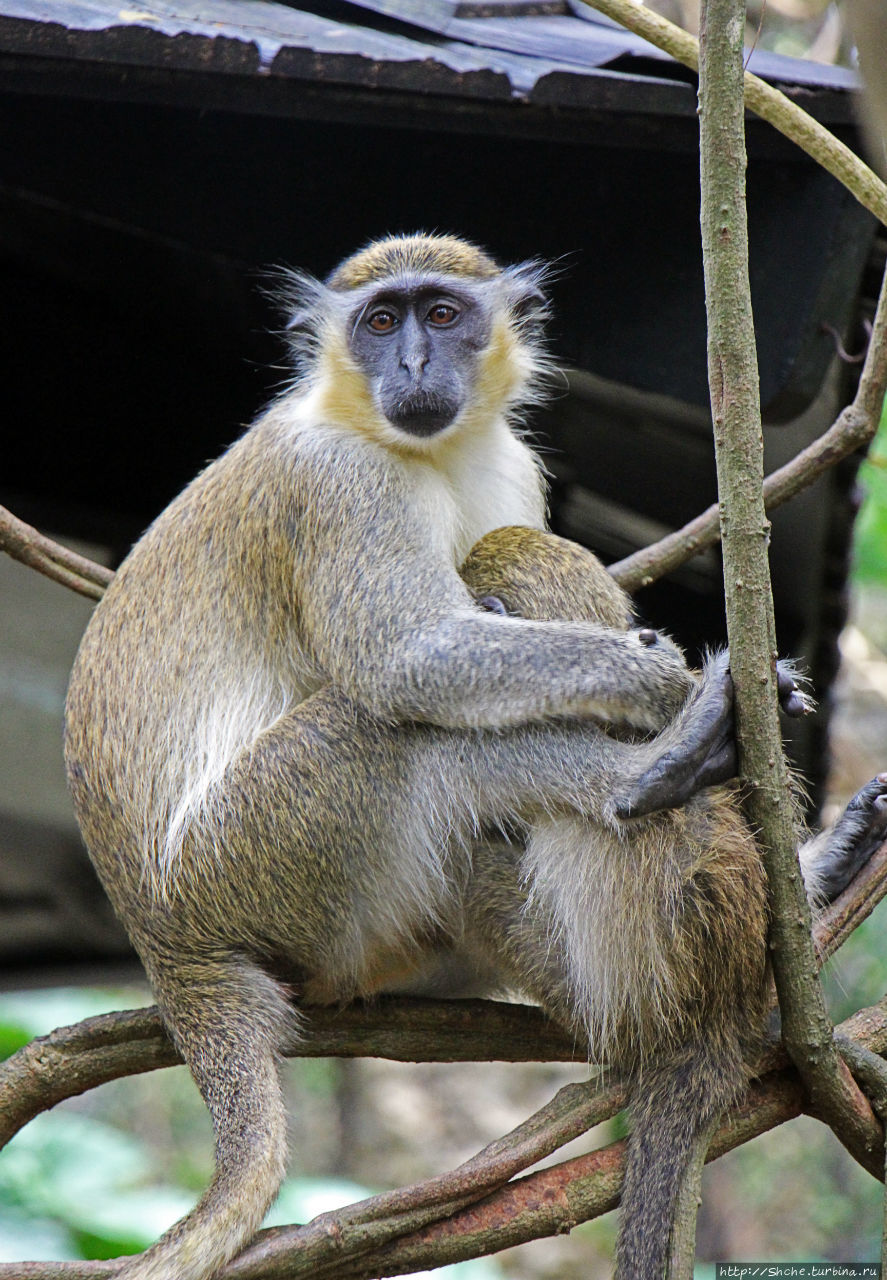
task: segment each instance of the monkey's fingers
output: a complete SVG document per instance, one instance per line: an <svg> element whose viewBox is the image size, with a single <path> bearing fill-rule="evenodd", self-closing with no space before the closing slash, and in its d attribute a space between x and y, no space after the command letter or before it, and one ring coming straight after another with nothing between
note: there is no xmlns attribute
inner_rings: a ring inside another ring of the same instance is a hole
<svg viewBox="0 0 887 1280"><path fill-rule="evenodd" d="M615 798L615 812L619 818L641 817L657 811L680 807L701 789L724 782L736 775L737 767L733 712L733 685L727 664L727 654L720 654L708 664L699 695L692 700L670 728L649 746L662 742L664 750L640 776L626 793Z"/></svg>

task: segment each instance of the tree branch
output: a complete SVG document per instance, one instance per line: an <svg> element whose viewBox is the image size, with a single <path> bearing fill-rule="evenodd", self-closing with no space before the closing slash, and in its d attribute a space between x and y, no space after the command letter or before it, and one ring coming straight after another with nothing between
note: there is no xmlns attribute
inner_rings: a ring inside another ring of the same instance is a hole
<svg viewBox="0 0 887 1280"><path fill-rule="evenodd" d="M398 1061L585 1061L585 1054L569 1036L537 1008L478 1000L444 1000L384 997L367 1004L353 1004L343 1008L313 1007L302 1037L286 1051L290 1057L380 1057ZM170 1043L156 1006L97 1016L37 1038L0 1064L0 1149L29 1120L64 1099L78 1095L110 1080L178 1064L183 1060Z"/></svg>
<svg viewBox="0 0 887 1280"><path fill-rule="evenodd" d="M6 551L11 557L81 594L96 600L100 599L113 577L113 572L53 541L0 506L0 550Z"/></svg>
<svg viewBox="0 0 887 1280"><path fill-rule="evenodd" d="M749 72L744 72L740 92L744 91L744 105L794 142L848 189L864 207L887 226L887 186L853 151L784 94ZM588 6L608 16L695 71L699 70L700 43L691 35L636 0L581 0Z"/></svg>
<svg viewBox="0 0 887 1280"><path fill-rule="evenodd" d="M406 1273L498 1251L538 1237L562 1232L616 1207L624 1162L624 1141L501 1185L510 1170L521 1168L624 1106L624 1093L618 1083L602 1089L592 1085L570 1085L520 1127L495 1142L453 1172L322 1215L305 1226L273 1228L260 1232L254 1243L222 1272L218 1280L289 1280L304 1276L350 1280ZM783 1050L771 1046L756 1067L766 1075L752 1083L716 1133L707 1159L712 1159L803 1113L804 1091ZM848 1056L865 1063L869 1054L887 1054L887 999L854 1015L837 1029L842 1041L849 1042ZM100 1280L115 1269L116 1262L0 1263L0 1280ZM423 1225L410 1226L425 1215ZM872 1078L881 1078L876 1064Z"/></svg>
<svg viewBox="0 0 887 1280"><path fill-rule="evenodd" d="M568 1086L534 1116L455 1171L316 1219L305 1227L276 1228L259 1234L256 1243L224 1272L225 1280L280 1280L287 1275L348 1276L392 1274L432 1264L440 1247L454 1261L562 1230L615 1206L622 1174L623 1143L503 1187L513 1174L625 1106L625 1093L618 1080L603 1086L598 1079L587 1085ZM401 1061L444 1060L576 1060L575 1043L535 1008L481 1002L391 999L341 1009L313 1008L302 1040L290 1050L291 1056L382 1056ZM167 1037L156 1007L94 1017L36 1040L0 1065L0 1138L4 1142L35 1114L111 1079L181 1062ZM767 1082L753 1086L714 1139L709 1159L800 1113L804 1104L801 1086L787 1069L784 1049L771 1044L752 1069ZM829 954L887 891L887 842L818 923L818 946L823 957ZM97 1280L115 1269L111 1262L9 1264L0 1268L0 1280ZM878 1053L887 1052L887 1000L850 1018L840 1030L854 1044Z"/></svg>
<svg viewBox="0 0 887 1280"><path fill-rule="evenodd" d="M856 393L852 402L844 408L829 429L792 459L767 477L764 482L764 500L767 512L778 507L812 484L824 473L846 457L869 444L877 430L887 390L887 276L884 272L871 336ZM720 541L720 514L718 505L714 504L677 531L609 566L609 571L626 592L634 592L672 571L699 552Z"/></svg>
<svg viewBox="0 0 887 1280"><path fill-rule="evenodd" d="M777 719L775 628L767 555L770 532L763 501L763 450L756 351L748 269L742 46L745 12L743 0L702 0L700 34L700 90L701 219L708 328L709 377L720 505L728 636L736 695L737 736L741 776L747 790L746 809L764 854L771 896L771 950L786 1045L818 1114L827 1121L858 1161L879 1177L884 1165L883 1129L837 1051L818 976L809 909L798 866L791 788Z"/></svg>
<svg viewBox="0 0 887 1280"><path fill-rule="evenodd" d="M301 1039L287 1051L290 1057L379 1057L397 1061L579 1061L585 1059L575 1042L537 1008L475 1000L443 1001L388 997L339 1009L312 1008ZM177 1064L182 1061L169 1040L156 1006L97 1016L39 1037L0 1064L0 1148L33 1117L66 1098L74 1097L111 1080ZM814 932L819 964L833 954L887 893L887 845L886 841L843 893L821 916Z"/></svg>

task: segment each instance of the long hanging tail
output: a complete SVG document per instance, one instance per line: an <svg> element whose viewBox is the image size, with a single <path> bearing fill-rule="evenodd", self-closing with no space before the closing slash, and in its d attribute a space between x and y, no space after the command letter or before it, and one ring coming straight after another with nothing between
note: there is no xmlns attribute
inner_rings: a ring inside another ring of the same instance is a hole
<svg viewBox="0 0 887 1280"><path fill-rule="evenodd" d="M278 1071L279 1053L296 1032L296 1019L283 988L258 967L240 956L178 965L172 973L152 966L151 979L171 1034L187 1062L211 1114L216 1138L216 1169L212 1182L192 1212L171 1227L150 1249L125 1262L115 1275L121 1280L208 1280L253 1238L278 1190L286 1168L286 1118Z"/></svg>
<svg viewBox="0 0 887 1280"><path fill-rule="evenodd" d="M616 1247L616 1280L691 1280L692 1266L684 1277L669 1269L674 1226L679 1205L695 1205L698 1194L698 1178L712 1126L737 1094L745 1078L738 1046L734 1052L718 1051L704 1044L689 1046L644 1068L633 1083L631 1100L632 1124L625 1179L621 1197L620 1229Z"/></svg>

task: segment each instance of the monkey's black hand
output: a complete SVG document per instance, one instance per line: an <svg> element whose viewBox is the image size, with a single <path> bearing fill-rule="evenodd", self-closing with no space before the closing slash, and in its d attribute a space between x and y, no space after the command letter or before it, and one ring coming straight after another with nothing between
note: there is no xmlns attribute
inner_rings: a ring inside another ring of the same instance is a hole
<svg viewBox="0 0 887 1280"><path fill-rule="evenodd" d="M733 704L734 690L729 668L729 656L726 651L711 658L704 669L701 690L662 737L671 743L625 794L616 798L616 815L621 818L645 816L656 811L680 807L703 788L724 782L736 776L737 766ZM799 686L797 677L790 663L777 662L777 692L781 709L789 716L798 717L812 711L812 702Z"/></svg>
<svg viewBox="0 0 887 1280"><path fill-rule="evenodd" d="M859 790L851 800L831 831L815 839L824 842L825 846L815 859L815 882L814 891L818 899L829 902L836 898L854 878L876 850L887 838L887 773L881 773Z"/></svg>

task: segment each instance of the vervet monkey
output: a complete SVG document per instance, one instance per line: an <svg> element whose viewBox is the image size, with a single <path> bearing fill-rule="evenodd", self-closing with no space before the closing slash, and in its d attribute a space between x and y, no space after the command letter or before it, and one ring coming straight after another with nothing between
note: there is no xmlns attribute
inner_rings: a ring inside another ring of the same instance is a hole
<svg viewBox="0 0 887 1280"><path fill-rule="evenodd" d="M604 613L602 578L544 562L540 617L527 607L527 575L543 545L544 487L538 461L514 426L545 365L538 338L545 305L537 267L500 268L482 251L451 237L419 236L378 241L344 262L325 283L294 278L291 314L300 375L248 432L171 504L130 553L91 620L75 664L67 704L66 758L76 811L96 868L143 961L165 1020L209 1107L216 1134L216 1176L195 1210L118 1273L128 1280L208 1280L256 1231L285 1171L285 1121L277 1072L280 1050L300 1033L301 1007L399 987L444 949L462 949L492 981L526 991L637 1076L636 1104L652 1081L652 1109L665 1106L672 1133L693 1122L678 1063L712 1086L715 1109L739 1079L727 1050L757 1025L764 960L764 895L756 848L726 802L704 794L673 815L627 818L663 801L662 760L676 781L669 801L720 777L730 682L722 655L698 678L667 639ZM626 1189L627 1218L642 1214L641 1179L667 1219L673 1162L637 1143ZM643 1240L650 1214L623 1230L622 1276L661 1274L661 1239ZM476 541L503 524L524 527L496 551L505 577L457 569ZM583 883L583 902L615 917L582 919L568 901L586 856L601 884ZM530 832L523 845L482 838L489 824ZM824 866L848 861L847 835L821 847ZM621 978L612 968L620 926L633 953ZM544 582L567 594L568 609L547 609ZM704 915L723 943L717 953L693 922ZM861 824L869 833L880 802L870 797Z"/></svg>

